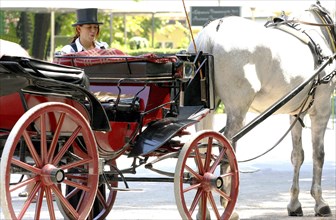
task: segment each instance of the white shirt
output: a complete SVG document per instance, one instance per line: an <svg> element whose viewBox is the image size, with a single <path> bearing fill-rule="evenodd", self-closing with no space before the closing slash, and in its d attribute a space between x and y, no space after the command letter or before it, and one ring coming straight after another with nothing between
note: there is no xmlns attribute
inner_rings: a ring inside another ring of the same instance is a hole
<svg viewBox="0 0 336 220"><path fill-rule="evenodd" d="M72 47L70 44L65 46L64 46L60 52L61 54L65 54L74 53L76 52ZM106 49L108 48L108 44L105 42L100 42L96 41L94 42L95 44L95 48L101 49L102 48ZM79 38L78 37L75 41L75 43L77 47L77 52L84 51L86 50L81 44L79 40Z"/></svg>

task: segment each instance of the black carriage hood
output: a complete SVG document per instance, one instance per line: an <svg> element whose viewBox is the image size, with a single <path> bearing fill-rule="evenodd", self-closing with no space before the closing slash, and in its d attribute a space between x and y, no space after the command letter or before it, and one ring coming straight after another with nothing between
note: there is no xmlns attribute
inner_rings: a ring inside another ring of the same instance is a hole
<svg viewBox="0 0 336 220"><path fill-rule="evenodd" d="M107 116L99 101L94 97L88 89L89 87L89 82L87 77L85 74L83 69L56 64L45 61L24 57L4 56L0 60L0 96L4 96L13 93L25 90L34 92L39 90L47 94L72 95L86 97L91 107L89 110L90 121L92 129L104 131L110 130ZM36 90L35 85L39 85Z"/></svg>

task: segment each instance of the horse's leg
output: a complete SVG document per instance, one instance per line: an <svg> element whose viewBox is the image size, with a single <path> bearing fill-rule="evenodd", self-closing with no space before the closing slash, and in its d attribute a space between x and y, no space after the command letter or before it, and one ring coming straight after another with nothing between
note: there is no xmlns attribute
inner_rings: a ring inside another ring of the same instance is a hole
<svg viewBox="0 0 336 220"><path fill-rule="evenodd" d="M299 194L299 175L301 166L304 160L304 152L302 146L302 126L300 123L296 123L292 129L291 131L292 137L292 141L293 147L291 155L291 160L293 167L294 173L293 171L293 176L292 185L290 191L290 201L288 205L287 206L288 215L291 216L303 216L302 208L298 198ZM291 124L295 119L295 116L290 116L290 120Z"/></svg>
<svg viewBox="0 0 336 220"><path fill-rule="evenodd" d="M316 114L310 114L312 124L312 128L311 130L312 134L313 156L313 177L311 189L311 194L315 201L315 216L331 216L332 214L329 206L322 197L322 190L321 183L322 173L324 161L324 138L325 132L330 115L330 112L329 115L327 110L324 114L313 112ZM330 109L328 105L323 110ZM323 108L319 109L316 111L322 111ZM320 100L315 100L318 102Z"/></svg>
<svg viewBox="0 0 336 220"><path fill-rule="evenodd" d="M224 134L224 136L231 139L239 130L243 127L248 108L249 105L242 105L234 111L232 111L228 109L226 109L227 113L227 120L225 129ZM227 181L224 181L223 186L223 191L227 193L229 196L231 193L231 182ZM228 163L224 162L221 165L221 174L229 173L231 168L230 167ZM239 219L239 215L235 210L231 215L230 220L235 220ZM221 203L223 207L227 207L227 200L225 200L222 196L221 199ZM231 143L235 151L236 149L236 143L234 142L235 143Z"/></svg>
<svg viewBox="0 0 336 220"><path fill-rule="evenodd" d="M226 126L224 133L224 137L231 137L239 131L243 126L247 111L248 111L248 104L245 105L241 102L234 105L239 104L242 106L237 106L233 109L239 109L239 111L233 110L230 108L226 108L227 117ZM196 130L198 131L204 129L213 129L214 112L211 112L204 118L196 124ZM221 174L230 172L230 168L227 163L222 163L221 168ZM230 195L230 182L225 181L223 185L223 190ZM231 216L230 220L235 220L240 218L237 212L233 212ZM226 207L227 201L221 197L221 203L223 207ZM197 219L203 219L200 217L205 215L199 211L197 214ZM210 214L207 209L206 218L208 220L210 219ZM235 149L236 144L232 143L233 148ZM199 206L201 206L201 202L199 202Z"/></svg>

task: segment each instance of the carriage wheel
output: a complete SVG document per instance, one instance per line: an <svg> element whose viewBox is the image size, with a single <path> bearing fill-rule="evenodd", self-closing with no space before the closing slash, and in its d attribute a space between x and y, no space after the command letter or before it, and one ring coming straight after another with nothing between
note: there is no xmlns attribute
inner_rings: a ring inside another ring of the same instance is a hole
<svg viewBox="0 0 336 220"><path fill-rule="evenodd" d="M184 219L208 219L210 214L211 219L227 219L230 217L235 205L238 196L239 176L238 167L234 151L230 144L225 137L218 133L213 131L203 131L198 133L188 142L183 146L178 159L175 171L174 184L175 198L180 215ZM228 164L228 169L221 174L220 167L224 163ZM229 190L223 191L223 185L229 185Z"/></svg>
<svg viewBox="0 0 336 220"><path fill-rule="evenodd" d="M116 198L117 192L116 190L109 190L109 187L105 184L103 184L98 187L96 198L93 205L92 209L87 219L101 220L105 219L112 209L113 206ZM78 194L72 196L72 200L70 202L74 207L79 205L77 204L81 203L86 201L82 201L79 199L81 196L81 192L76 193ZM62 207L62 203L58 200L56 200L60 208L63 215L63 216L67 216L67 219L71 219L73 218L71 214L66 209ZM117 180L113 180L107 179L107 181L110 186L110 187L115 188L119 185ZM114 171L113 166L116 166L116 162L117 161L113 160L106 164L110 166L110 170ZM73 187L69 186L67 186L66 191L67 193L72 191ZM107 192L107 197L106 195Z"/></svg>
<svg viewBox="0 0 336 220"><path fill-rule="evenodd" d="M112 189L118 187L118 180L112 180L107 178L106 180L108 183L102 184L98 189L96 199L91 213L90 214L90 219L98 220L102 220L105 219L112 209L113 206L116 198L117 192L118 191ZM117 161L113 160L108 163L109 167L110 165L110 171L115 171L112 166L116 167L116 162ZM117 173L113 176L117 178ZM108 189L110 188L111 186L112 190ZM109 184L110 187L106 185ZM107 192L107 197L106 195Z"/></svg>
<svg viewBox="0 0 336 220"><path fill-rule="evenodd" d="M63 208L67 210L75 219L86 219L90 211L95 198L98 184L98 155L96 147L96 143L91 129L87 121L79 111L66 104L54 102L48 102L37 105L26 112L17 122L9 135L5 145L1 160L1 201L2 209L5 219L55 219L59 211L53 201L53 196L62 203ZM85 192L80 199L86 201L79 206L74 208L70 203L71 195L77 192ZM27 199L22 199L17 197L18 193L25 189L27 185L33 186L31 191ZM86 149L77 147L74 143L80 137ZM16 182L17 176L26 173L27 179L18 183ZM25 149L25 160L19 160L19 153L24 145ZM73 191L67 195L65 193L65 188L72 185ZM79 171L75 173L69 172L75 169ZM34 216L30 216L33 211ZM46 204L42 202L45 200Z"/></svg>

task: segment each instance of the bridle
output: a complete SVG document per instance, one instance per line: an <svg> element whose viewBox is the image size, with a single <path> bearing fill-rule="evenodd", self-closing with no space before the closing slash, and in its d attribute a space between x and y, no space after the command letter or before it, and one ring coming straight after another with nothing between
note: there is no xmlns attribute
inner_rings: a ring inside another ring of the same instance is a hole
<svg viewBox="0 0 336 220"><path fill-rule="evenodd" d="M289 22L298 23L299 23L312 26L328 27L332 27L335 28L335 24L330 24L322 23L324 24L310 22L304 21L298 19L294 19L292 20L288 20Z"/></svg>
<svg viewBox="0 0 336 220"><path fill-rule="evenodd" d="M321 5L319 1L317 1L317 3L311 6L309 10L307 10L314 14L315 17L319 19L321 23L320 24L316 23L305 22L305 23L302 21L297 21L304 24L318 26L325 27L330 40L332 52L336 52L336 29L335 24L332 19L329 15L329 12L323 7Z"/></svg>
<svg viewBox="0 0 336 220"><path fill-rule="evenodd" d="M298 19L287 19L287 17L284 17L285 19L276 23L279 25L282 24L302 24L312 26L325 27L330 40L331 46L333 52L336 52L336 23L334 23L332 19L329 15L329 12L323 7L321 5L319 1L317 1L317 3L311 6L307 11L310 11L320 22L321 23L310 22Z"/></svg>

